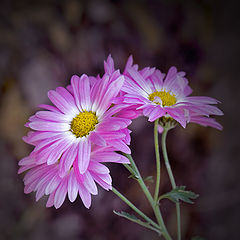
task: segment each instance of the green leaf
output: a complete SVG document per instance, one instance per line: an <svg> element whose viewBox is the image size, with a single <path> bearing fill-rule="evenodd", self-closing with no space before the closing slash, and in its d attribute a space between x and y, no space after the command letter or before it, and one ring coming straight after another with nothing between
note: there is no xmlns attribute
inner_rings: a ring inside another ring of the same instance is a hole
<svg viewBox="0 0 240 240"><path fill-rule="evenodd" d="M113 209L114 214L115 214L126 219L136 223L147 228L156 232L160 235L163 233L161 232L160 228L156 228L156 227L151 225L151 223L147 222L145 222L137 218L136 216L123 211L119 212L118 212L114 210Z"/></svg>
<svg viewBox="0 0 240 240"><path fill-rule="evenodd" d="M139 175L135 169L130 165L128 164L124 164L125 167L129 170L131 174L128 178L132 178L136 180L140 179L139 178Z"/></svg>
<svg viewBox="0 0 240 240"><path fill-rule="evenodd" d="M138 219L136 216L123 211L119 212L118 212L114 210L113 209L114 214L119 215L117 216L123 217L127 219L135 222L139 220L139 221L142 221Z"/></svg>
<svg viewBox="0 0 240 240"><path fill-rule="evenodd" d="M127 177L130 178L131 178L135 180L138 180L138 177L135 175L132 174Z"/></svg>
<svg viewBox="0 0 240 240"><path fill-rule="evenodd" d="M193 204L193 201L190 199L195 199L200 195L193 193L195 192L185 190L186 187L184 186L177 186L176 188L169 192L159 197L159 201L160 200L164 198L167 198L176 203L180 201L181 199L181 201Z"/></svg>
<svg viewBox="0 0 240 240"><path fill-rule="evenodd" d="M144 180L144 182L148 182L153 183L154 182L153 177L154 176L147 176Z"/></svg>

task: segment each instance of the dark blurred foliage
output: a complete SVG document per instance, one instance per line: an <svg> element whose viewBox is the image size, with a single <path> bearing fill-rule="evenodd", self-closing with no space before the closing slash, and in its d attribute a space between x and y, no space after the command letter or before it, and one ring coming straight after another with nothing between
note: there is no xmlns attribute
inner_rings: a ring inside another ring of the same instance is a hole
<svg viewBox="0 0 240 240"><path fill-rule="evenodd" d="M182 204L182 225L183 239L189 239L194 235L200 235L206 239L231 240L239 239L240 174L238 122L239 118L239 87L239 17L237 1L166 0L118 1L97 0L79 1L73 0L59 1L55 0L47 1L5 0L0 3L0 117L1 154L0 169L0 239L23 240L56 240L121 240L142 240L157 239L156 234L116 216L112 213L112 209L132 211L111 193L99 189L99 195L95 196L90 211L84 208L79 198L72 204L67 200L59 210L45 208L46 198L35 203L34 194L27 195L23 193L23 175L17 176L17 162L31 151L31 148L22 142L21 138L27 131L23 126L29 116L37 110L37 104L49 102L46 91L68 84L71 75L85 73L91 75L103 72L103 61L111 52L117 66L123 68L128 56L132 53L136 62L141 66L155 66L166 72L170 66L175 65L180 70L186 71L195 95L209 95L222 101L221 108L226 115L218 119L224 126L223 132L191 124L185 129L179 127L171 131L168 138L169 156L178 185L184 185L201 195L194 205ZM155 164L153 144L153 126L143 118L139 118L131 124L132 134L132 153L144 176L154 175ZM149 215L153 217L147 202L135 182L129 179L126 171L122 165L109 164L113 178L113 184L124 193ZM172 235L176 235L174 204L164 199L161 208ZM169 178L162 166L161 193L170 190ZM149 188L154 189L153 184L149 182Z"/></svg>

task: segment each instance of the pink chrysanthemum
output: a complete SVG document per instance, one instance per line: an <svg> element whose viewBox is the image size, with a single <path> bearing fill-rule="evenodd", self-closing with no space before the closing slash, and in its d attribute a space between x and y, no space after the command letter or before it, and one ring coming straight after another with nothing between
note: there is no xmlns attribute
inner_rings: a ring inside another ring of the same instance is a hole
<svg viewBox="0 0 240 240"><path fill-rule="evenodd" d="M124 82L124 77L120 75L119 71L115 71L111 74L106 74L101 78L96 81L90 81L88 76L82 75L81 77L73 76L68 90L62 87L49 91L48 96L55 106L45 105L39 106L49 111L40 111L30 118L26 126L32 129L24 139L25 142L35 146L30 155L19 162L20 167L19 173L29 170L24 177L25 189L25 194L36 190L36 200L40 199L44 194L50 195L47 203L47 207L54 206L58 209L63 203L67 193L70 201L73 202L79 194L85 206L89 209L91 202L91 194L97 194L97 188L95 182L107 190L111 189L111 179L108 168L101 164L101 162L106 162L129 163L127 158L115 152L118 151L130 153L128 145L130 141L129 131L127 127L131 122L131 120L114 115L127 106L123 104L112 106L112 99L117 96Z"/></svg>
<svg viewBox="0 0 240 240"><path fill-rule="evenodd" d="M125 93L124 98L124 102L128 104L137 104L136 110L143 109L143 115L149 117L149 121L154 121L159 118L164 117L169 117L174 119L184 127L186 127L187 122L194 122L204 126L210 126L221 130L222 126L213 119L208 117L211 115L223 115L222 111L212 104L220 103L216 99L202 96L189 96L192 92L192 90L188 84L188 80L184 77L186 73L182 72L178 72L174 66L170 68L166 76L160 71L153 68L145 68L139 71L138 69L138 65L133 65L132 57L130 55L124 71L125 82L121 90Z"/></svg>

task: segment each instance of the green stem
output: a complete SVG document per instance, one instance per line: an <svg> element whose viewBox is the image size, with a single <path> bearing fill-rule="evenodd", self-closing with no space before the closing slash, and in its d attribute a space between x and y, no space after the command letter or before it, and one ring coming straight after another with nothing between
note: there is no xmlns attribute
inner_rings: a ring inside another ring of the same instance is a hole
<svg viewBox="0 0 240 240"><path fill-rule="evenodd" d="M128 164L123 164L128 170L132 175L134 177L137 179L139 178L138 173L134 171L134 169Z"/></svg>
<svg viewBox="0 0 240 240"><path fill-rule="evenodd" d="M131 164L132 168L132 172L135 173L136 178L139 184L147 198L151 205L153 201L152 196L144 182L136 165L131 155L127 154L125 154L125 155L129 160Z"/></svg>
<svg viewBox="0 0 240 240"><path fill-rule="evenodd" d="M154 201L156 205L157 203L159 193L160 183L160 157L159 150L158 133L158 123L159 119L155 120L154 125L154 143L155 147L156 163L156 168L157 172L156 179L156 183L154 197Z"/></svg>
<svg viewBox="0 0 240 240"><path fill-rule="evenodd" d="M157 224L151 219L147 216L132 203L116 189L117 188L112 187L112 192L114 193L130 207L138 214L150 224L154 227L152 227L146 224L140 224L141 225L153 230L152 228L154 228L154 231L158 231L156 232L161 233L160 230L161 230L158 225L159 224ZM133 222L135 222L139 224L140 223L136 221Z"/></svg>
<svg viewBox="0 0 240 240"><path fill-rule="evenodd" d="M158 204L155 203L150 192L145 184L144 180L143 180L139 171L131 155L127 154L124 154L129 160L131 164L132 169L131 173L134 172L137 176L137 180L140 186L148 200L153 210L160 227L161 227L162 233L165 238L165 239L170 240L172 239L167 230L162 217Z"/></svg>
<svg viewBox="0 0 240 240"><path fill-rule="evenodd" d="M163 153L165 164L170 180L173 189L177 188L176 187L176 185L175 181L170 164L168 158L166 146L166 139L167 133L169 129L165 128L162 134L162 147ZM176 203L176 207L177 221L177 226L178 240L181 240L181 225L180 208L180 203Z"/></svg>

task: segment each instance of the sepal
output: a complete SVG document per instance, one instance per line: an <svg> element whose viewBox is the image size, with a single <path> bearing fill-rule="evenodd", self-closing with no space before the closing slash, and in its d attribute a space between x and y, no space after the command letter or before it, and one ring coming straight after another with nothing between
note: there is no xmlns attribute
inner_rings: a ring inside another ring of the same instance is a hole
<svg viewBox="0 0 240 240"><path fill-rule="evenodd" d="M159 197L159 202L162 199L167 198L172 201L176 203L178 203L181 199L181 201L186 202L191 204L195 203L190 199L195 199L200 195L193 193L195 192L185 190L186 186L177 186L176 188L169 192Z"/></svg>

